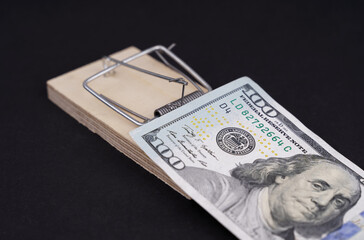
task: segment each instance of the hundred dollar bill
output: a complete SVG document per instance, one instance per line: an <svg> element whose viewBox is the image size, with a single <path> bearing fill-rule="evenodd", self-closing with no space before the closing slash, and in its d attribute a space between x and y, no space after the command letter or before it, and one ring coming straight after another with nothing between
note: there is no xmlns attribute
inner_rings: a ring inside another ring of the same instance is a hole
<svg viewBox="0 0 364 240"><path fill-rule="evenodd" d="M217 89L131 132L131 136L149 157L154 161L191 197L237 237L245 239L364 239L362 220L354 220L364 212L363 181L364 171L340 154L307 128L302 123L276 102L261 88L249 78L243 77Z"/></svg>

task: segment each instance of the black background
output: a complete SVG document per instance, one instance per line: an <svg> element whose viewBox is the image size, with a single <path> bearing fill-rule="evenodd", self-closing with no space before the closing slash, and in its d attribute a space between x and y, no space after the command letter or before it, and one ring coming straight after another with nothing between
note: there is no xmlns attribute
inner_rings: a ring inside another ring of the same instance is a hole
<svg viewBox="0 0 364 240"><path fill-rule="evenodd" d="M23 5L17 2L2 5L0 9L1 98L0 179L0 239L229 239L235 237L195 203L187 200L70 117L47 99L46 88L47 80L132 45L144 49L157 44L167 45L177 43L174 52L192 67L215 88L243 76L249 76L309 128L345 156L364 169L363 126L363 63L364 50L363 5L358 1L301 1L262 1L176 2L100 1L96 4L87 2L36 3L32 1Z"/></svg>

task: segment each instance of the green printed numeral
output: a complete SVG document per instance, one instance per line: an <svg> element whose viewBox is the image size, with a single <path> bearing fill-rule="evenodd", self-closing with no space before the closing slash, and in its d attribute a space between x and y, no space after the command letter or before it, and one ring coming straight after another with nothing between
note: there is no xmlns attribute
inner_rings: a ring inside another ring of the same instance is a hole
<svg viewBox="0 0 364 240"><path fill-rule="evenodd" d="M272 141L276 141L280 139L280 137L278 136L274 136L272 139Z"/></svg>
<svg viewBox="0 0 364 240"><path fill-rule="evenodd" d="M251 123L253 124L258 123L260 121L258 119L254 119L256 120Z"/></svg>
<svg viewBox="0 0 364 240"><path fill-rule="evenodd" d="M273 132L268 132L267 135L269 137L271 137L275 135L275 133Z"/></svg>
<svg viewBox="0 0 364 240"><path fill-rule="evenodd" d="M240 113L249 121L253 119L255 120L250 123L255 124L256 129L257 128L260 129L262 133L266 134L267 137L271 138L272 141L277 142L277 145L280 146L284 145L284 143L282 139L281 141L279 136L275 136L275 133L271 131L270 132L268 127L267 127L252 115L247 115L249 114L249 110L245 110ZM284 151L288 152L293 149L292 148L291 146L286 146L285 148L284 146ZM243 108L243 104L239 104L234 106L236 107L234 108L238 109L238 110ZM231 104L234 105L233 102L237 99L235 99L231 101Z"/></svg>
<svg viewBox="0 0 364 240"><path fill-rule="evenodd" d="M249 111L247 110L243 111L240 113L245 116L245 115L249 114Z"/></svg>

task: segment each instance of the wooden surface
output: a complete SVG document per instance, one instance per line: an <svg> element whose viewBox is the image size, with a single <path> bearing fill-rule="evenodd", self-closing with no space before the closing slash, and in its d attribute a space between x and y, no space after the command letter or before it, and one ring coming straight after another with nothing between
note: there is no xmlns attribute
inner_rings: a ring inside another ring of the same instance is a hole
<svg viewBox="0 0 364 240"><path fill-rule="evenodd" d="M89 128L91 131L99 135L117 149L186 197L190 198L151 160L144 153L134 142L128 132L138 127L108 107L83 88L82 84L85 79L102 70L102 61L99 60L52 79L47 82L47 90L49 99L82 124ZM181 84L169 83L167 81L121 66L115 70L115 74L105 77L103 76L89 83L89 86L97 92L104 95L125 106L147 117L152 118L155 109L175 100L179 98L181 93ZM130 63L132 64L156 72L169 76L178 77L178 74L150 56L144 56ZM140 50L134 47L130 47L110 56L122 60L140 51ZM195 90L192 84L187 85L185 94L189 94Z"/></svg>

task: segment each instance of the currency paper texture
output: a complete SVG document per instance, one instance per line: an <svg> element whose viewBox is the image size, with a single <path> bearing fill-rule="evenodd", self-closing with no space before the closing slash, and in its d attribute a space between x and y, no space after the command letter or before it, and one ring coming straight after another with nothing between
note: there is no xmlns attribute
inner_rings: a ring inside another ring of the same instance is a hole
<svg viewBox="0 0 364 240"><path fill-rule="evenodd" d="M238 238L250 239L364 239L364 212L363 181L364 171L340 154L307 128L273 99L249 78L243 77L219 88L131 132L131 136L147 155L161 167L184 191Z"/></svg>

